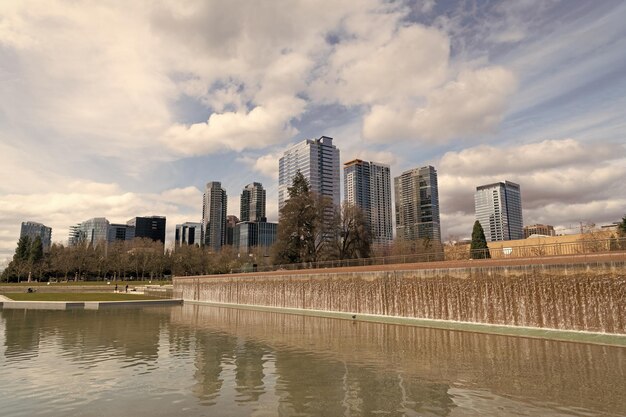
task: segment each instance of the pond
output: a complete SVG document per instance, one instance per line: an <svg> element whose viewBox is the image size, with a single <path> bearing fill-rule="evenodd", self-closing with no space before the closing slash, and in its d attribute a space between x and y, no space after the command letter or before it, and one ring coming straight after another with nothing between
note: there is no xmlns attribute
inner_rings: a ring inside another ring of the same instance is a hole
<svg viewBox="0 0 626 417"><path fill-rule="evenodd" d="M166 308L125 308L88 311L1 310L0 315L0 415L5 416L352 416L385 415L391 416L626 415L626 348L482 334L204 306L186 305Z"/></svg>

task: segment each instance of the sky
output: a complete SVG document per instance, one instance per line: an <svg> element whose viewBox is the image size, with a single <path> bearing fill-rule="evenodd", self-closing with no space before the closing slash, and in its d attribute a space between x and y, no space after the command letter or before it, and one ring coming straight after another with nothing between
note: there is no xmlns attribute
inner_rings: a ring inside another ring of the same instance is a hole
<svg viewBox="0 0 626 417"><path fill-rule="evenodd" d="M306 138L332 136L344 162L357 158L390 164L392 177L412 168L433 164L438 173L442 235L444 239L469 237L474 219L473 193L477 185L508 179L521 185L524 224L548 223L562 233L574 233L581 222L600 225L618 221L626 212L626 1L429 1L330 0L216 1L197 0L113 1L8 0L0 2L0 267L8 262L16 247L22 221L37 221L52 227L52 241L66 243L69 226L96 216L122 223L135 216L166 215L169 241L178 222L200 221L204 184L220 180L228 195L228 213L238 215L241 189L250 182L260 181L267 190L267 217L276 222L278 159L285 148Z"/></svg>

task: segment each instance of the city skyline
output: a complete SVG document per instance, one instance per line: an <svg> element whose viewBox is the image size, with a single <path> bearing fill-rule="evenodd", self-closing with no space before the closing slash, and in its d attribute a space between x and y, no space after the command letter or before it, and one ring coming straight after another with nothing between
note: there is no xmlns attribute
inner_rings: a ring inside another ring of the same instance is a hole
<svg viewBox="0 0 626 417"><path fill-rule="evenodd" d="M367 0L360 4L271 4L265 10L253 4L213 4L189 2L187 9L175 4L136 2L120 7L104 2L95 10L79 3L49 3L45 9L26 2L5 2L0 7L4 22L0 34L0 155L0 267L13 256L22 221L33 220L53 228L53 241L63 241L76 220L104 216L121 225L132 215L162 214L168 218L167 242L173 241L175 224L199 220L198 207L207 178L218 179L229 193L229 214L238 214L241 186L257 181L266 185L268 222L278 220L277 162L285 149L303 139L329 135L341 150L341 164L356 158L389 164L394 175L416 166L432 165L438 169L442 236L468 237L474 217L473 188L505 178L523 185L525 224L552 224L559 234L582 221L606 225L623 217L626 204L626 149L624 145L626 101L626 5L622 2L480 2L475 4L421 1L382 2Z"/></svg>

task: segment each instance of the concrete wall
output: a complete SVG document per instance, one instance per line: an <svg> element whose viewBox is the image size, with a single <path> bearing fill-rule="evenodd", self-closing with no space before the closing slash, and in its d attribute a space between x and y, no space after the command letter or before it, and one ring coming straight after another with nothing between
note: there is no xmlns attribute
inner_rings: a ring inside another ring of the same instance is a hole
<svg viewBox="0 0 626 417"><path fill-rule="evenodd" d="M198 277L179 277L174 279L174 297L190 301L272 307L277 308L344 312L362 314L515 326L626 334L626 269L624 261L587 264L559 265L495 266L459 268L384 271L313 273L262 275L249 274L236 276L223 275Z"/></svg>

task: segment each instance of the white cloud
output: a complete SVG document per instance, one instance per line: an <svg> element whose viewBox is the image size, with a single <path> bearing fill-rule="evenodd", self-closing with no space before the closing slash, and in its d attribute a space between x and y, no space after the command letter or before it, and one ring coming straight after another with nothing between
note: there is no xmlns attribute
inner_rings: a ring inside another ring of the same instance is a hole
<svg viewBox="0 0 626 417"><path fill-rule="evenodd" d="M422 106L375 105L364 118L363 135L366 139L379 142L400 140L445 141L453 138L473 136L493 131L499 124L505 113L507 100L515 90L516 86L515 76L509 71L500 67L488 67L483 69L462 71L456 81L452 81L428 94L426 104Z"/></svg>
<svg viewBox="0 0 626 417"><path fill-rule="evenodd" d="M250 111L225 112L220 114L214 112L205 123L197 123L189 126L176 124L169 128L162 138L163 143L174 151L186 155L198 155L229 151L241 152L246 149L258 149L282 142L296 134L297 130L290 125L291 119L299 115L304 105L304 100L293 98L287 98L271 102L267 107L258 106Z"/></svg>

